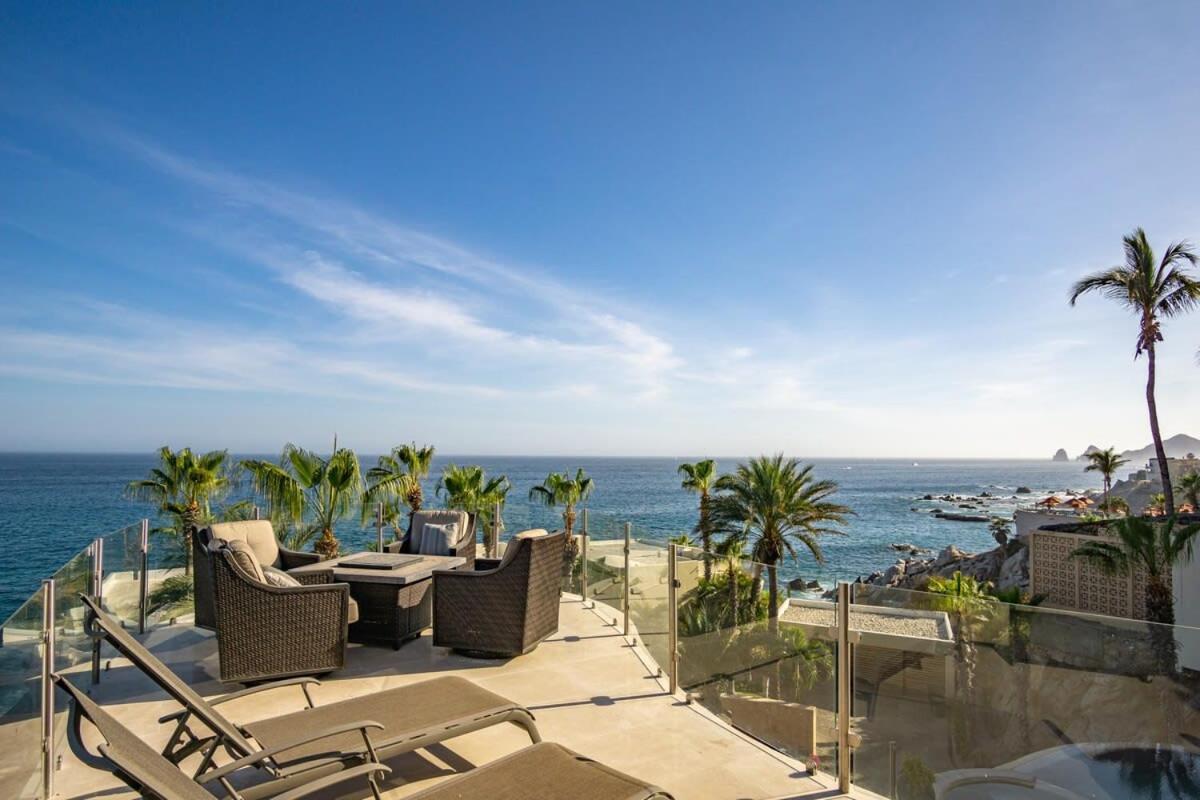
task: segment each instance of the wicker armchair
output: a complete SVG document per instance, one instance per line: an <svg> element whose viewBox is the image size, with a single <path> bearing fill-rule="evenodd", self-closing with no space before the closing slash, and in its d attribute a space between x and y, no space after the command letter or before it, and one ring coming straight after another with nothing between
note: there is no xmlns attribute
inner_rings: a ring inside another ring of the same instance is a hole
<svg viewBox="0 0 1200 800"><path fill-rule="evenodd" d="M471 570L473 566L476 554L476 516L465 511L450 509L419 510L412 517L409 529L400 541L391 543L385 546L386 551L392 553L417 553L417 547L415 543L420 541L426 523L438 524L456 523L460 532L458 540L445 555L463 557L467 562L462 569Z"/></svg>
<svg viewBox="0 0 1200 800"><path fill-rule="evenodd" d="M316 554L288 550L279 544L269 520L249 520L227 523L216 523L200 530L192 536L195 615L195 626L215 630L216 623L214 605L213 570L212 561L220 541L244 541L252 547L261 565L286 570L317 562L321 558ZM317 583L330 582L331 576L320 573L294 577L302 583Z"/></svg>
<svg viewBox="0 0 1200 800"><path fill-rule="evenodd" d="M529 532L518 536L509 543L502 560L478 559L475 570L443 570L433 572L433 645L481 657L508 657L528 653L558 629L561 575L566 533Z"/></svg>
<svg viewBox="0 0 1200 800"><path fill-rule="evenodd" d="M239 565L228 548L222 547L213 553L210 562L213 572L215 628L218 647L220 679L225 682L254 682L286 677L327 673L343 667L348 634L348 625L356 614L348 584L332 583L278 587L255 580Z"/></svg>

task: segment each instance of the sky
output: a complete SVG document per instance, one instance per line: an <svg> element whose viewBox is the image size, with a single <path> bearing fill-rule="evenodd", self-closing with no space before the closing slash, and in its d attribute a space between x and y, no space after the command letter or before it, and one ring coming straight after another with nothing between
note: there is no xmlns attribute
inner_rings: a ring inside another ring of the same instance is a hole
<svg viewBox="0 0 1200 800"><path fill-rule="evenodd" d="M1058 448L1141 447L1149 441L1144 395L1145 360L1133 360L1134 319L1102 297L1066 302L1073 280L1121 261L1121 236L1142 225L1156 245L1200 235L1200 65L1191 44L1200 28L1196 3L630 3L82 4L1 2L0 27L0 450L148 451L162 444L273 453L286 442L327 449L332 439L368 454L410 440L435 443L441 453L714 456L783 451L801 457L1048 457ZM1200 433L1200 313L1167 323L1159 361L1159 406L1164 434Z"/></svg>

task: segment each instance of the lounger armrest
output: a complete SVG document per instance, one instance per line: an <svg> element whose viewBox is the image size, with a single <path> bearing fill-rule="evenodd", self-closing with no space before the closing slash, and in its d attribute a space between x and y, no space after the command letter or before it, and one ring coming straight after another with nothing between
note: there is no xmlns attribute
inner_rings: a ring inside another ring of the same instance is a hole
<svg viewBox="0 0 1200 800"><path fill-rule="evenodd" d="M311 685L319 686L321 682L317 679L312 677L295 677L266 683L229 693L215 699L209 700L209 704L213 706L269 690L294 686L300 686L310 709L314 704L307 687Z"/></svg>
<svg viewBox="0 0 1200 800"><path fill-rule="evenodd" d="M342 724L311 735L263 750L235 760L197 777L197 782L206 783L220 779L248 766L253 766L293 748L323 739L360 731L364 739L364 751L369 749L369 739L366 732L370 729L377 729L381 730L385 727L380 723L369 720Z"/></svg>
<svg viewBox="0 0 1200 800"><path fill-rule="evenodd" d="M371 777L377 774L381 775L391 772L390 768L381 764L369 763L347 769L314 781L308 782L303 786L281 794L274 796L273 800L297 800L350 779L363 776Z"/></svg>
<svg viewBox="0 0 1200 800"><path fill-rule="evenodd" d="M486 571L496 569L501 564L501 559L495 558L476 558L474 564L475 571Z"/></svg>

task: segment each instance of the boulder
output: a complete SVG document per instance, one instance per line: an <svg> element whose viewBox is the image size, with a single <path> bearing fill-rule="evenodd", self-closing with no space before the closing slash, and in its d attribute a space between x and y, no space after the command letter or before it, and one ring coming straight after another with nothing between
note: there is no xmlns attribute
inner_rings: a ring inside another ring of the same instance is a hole
<svg viewBox="0 0 1200 800"><path fill-rule="evenodd" d="M1027 495L1033 493L1031 488L1023 486L1020 486L1015 490L1015 494L1020 495Z"/></svg>

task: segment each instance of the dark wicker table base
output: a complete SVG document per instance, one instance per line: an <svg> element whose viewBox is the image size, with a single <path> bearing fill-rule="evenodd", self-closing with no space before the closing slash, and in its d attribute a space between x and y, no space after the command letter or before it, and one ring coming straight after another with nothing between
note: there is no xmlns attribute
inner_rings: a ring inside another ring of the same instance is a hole
<svg viewBox="0 0 1200 800"><path fill-rule="evenodd" d="M358 621L349 626L349 641L357 643L389 643L397 650L404 642L417 637L432 624L432 580L426 579L411 584L399 585L381 583L349 582L351 595L358 604Z"/></svg>

